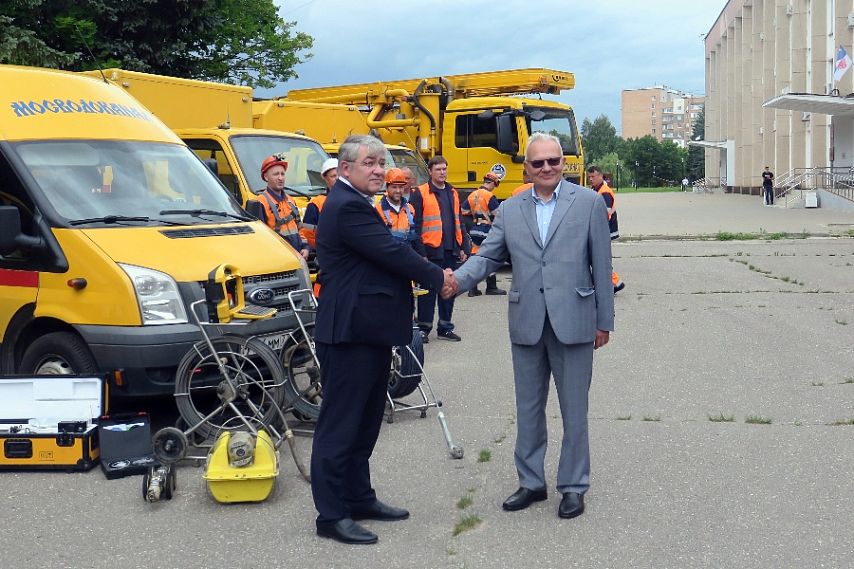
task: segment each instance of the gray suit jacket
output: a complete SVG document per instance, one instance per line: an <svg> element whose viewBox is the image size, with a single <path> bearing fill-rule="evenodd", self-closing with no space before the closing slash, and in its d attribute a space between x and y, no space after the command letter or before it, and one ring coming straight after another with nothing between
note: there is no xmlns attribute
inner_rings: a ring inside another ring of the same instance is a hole
<svg viewBox="0 0 854 569"><path fill-rule="evenodd" d="M586 343L594 341L596 330L610 331L614 329L614 296L611 275L612 270L611 247L606 206L601 196L592 190L562 180L559 195L544 244L541 240L531 191L525 191L501 203L492 227L478 251L454 273L462 291L468 290L512 258L512 284L508 294L509 308L508 313L511 342L523 345L535 345L541 337L547 313L556 337L564 344Z"/></svg>

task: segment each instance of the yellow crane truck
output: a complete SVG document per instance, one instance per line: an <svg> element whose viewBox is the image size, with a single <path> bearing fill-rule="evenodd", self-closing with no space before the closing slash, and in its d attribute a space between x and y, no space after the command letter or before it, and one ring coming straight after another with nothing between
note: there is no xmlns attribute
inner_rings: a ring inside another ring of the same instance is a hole
<svg viewBox="0 0 854 569"><path fill-rule="evenodd" d="M546 94L554 95L574 87L574 75L568 72L537 68L522 69L292 90L287 95L287 101L320 103L358 106L364 115L367 129L373 129L386 144L402 144L418 150L425 159L441 153L449 162L448 181L463 191L476 189L487 172L495 172L503 181L496 194L499 198L508 198L513 188L523 183L522 172L523 153L530 133L541 131L556 135L561 141L565 162L564 176L571 181L584 184L583 153L581 139L572 108L559 102L525 96Z"/></svg>

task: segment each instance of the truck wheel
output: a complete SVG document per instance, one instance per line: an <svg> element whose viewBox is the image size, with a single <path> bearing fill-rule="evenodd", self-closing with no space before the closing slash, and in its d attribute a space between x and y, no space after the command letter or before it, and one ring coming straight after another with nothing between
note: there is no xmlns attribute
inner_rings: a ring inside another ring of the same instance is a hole
<svg viewBox="0 0 854 569"><path fill-rule="evenodd" d="M84 375L97 373L97 365L86 343L76 334L69 332L54 332L45 335L33 342L25 351L20 366L20 373L40 375Z"/></svg>

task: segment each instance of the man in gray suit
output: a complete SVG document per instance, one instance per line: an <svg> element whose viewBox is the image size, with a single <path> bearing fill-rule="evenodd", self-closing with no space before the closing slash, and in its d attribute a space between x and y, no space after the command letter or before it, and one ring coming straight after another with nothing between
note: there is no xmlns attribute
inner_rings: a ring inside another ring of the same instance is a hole
<svg viewBox="0 0 854 569"><path fill-rule="evenodd" d="M573 518L584 512L584 494L589 489L588 396L594 350L607 344L614 322L614 298L611 280L611 246L605 201L595 192L562 179L564 158L558 138L537 132L529 138L524 167L533 182L533 188L503 202L487 238L474 255L454 273L459 289L446 285L442 295L457 294L472 287L512 258L513 281L508 296L508 313L517 410L517 438L514 458L521 487L503 503L504 510L515 511L547 498L544 463L547 441L545 410L550 376L554 376L564 430L557 477L557 490L564 495L557 512L561 518Z"/></svg>

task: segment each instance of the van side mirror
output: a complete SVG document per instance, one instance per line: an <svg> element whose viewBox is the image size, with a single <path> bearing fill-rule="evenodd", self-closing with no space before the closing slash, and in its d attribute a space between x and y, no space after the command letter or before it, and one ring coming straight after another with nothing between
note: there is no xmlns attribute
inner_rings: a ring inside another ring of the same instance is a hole
<svg viewBox="0 0 854 569"><path fill-rule="evenodd" d="M20 213L17 207L13 206L0 206L0 255L5 255L20 249L33 250L41 248L44 244L43 240L39 237L24 235L21 231L21 226Z"/></svg>

